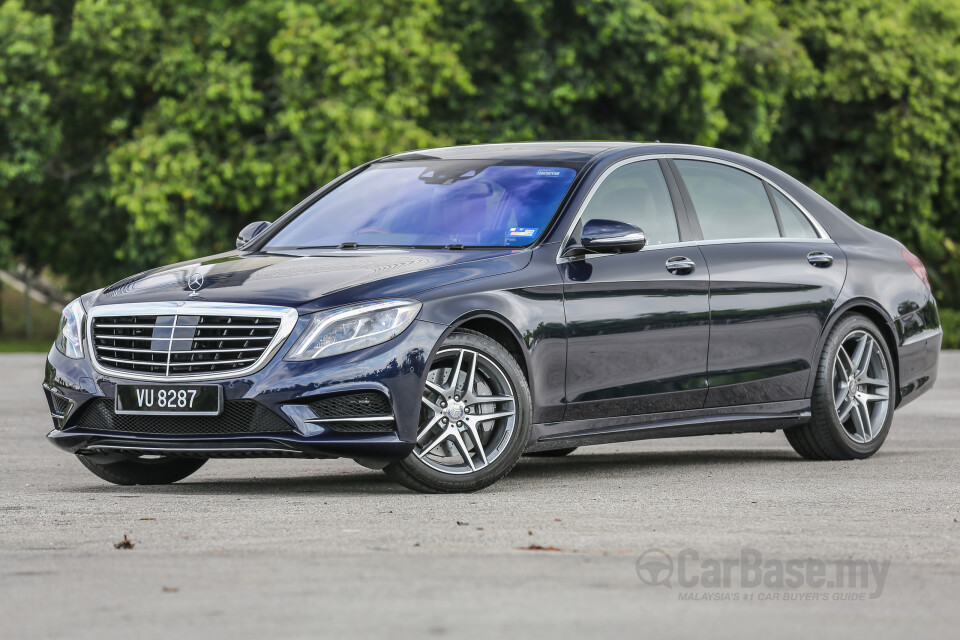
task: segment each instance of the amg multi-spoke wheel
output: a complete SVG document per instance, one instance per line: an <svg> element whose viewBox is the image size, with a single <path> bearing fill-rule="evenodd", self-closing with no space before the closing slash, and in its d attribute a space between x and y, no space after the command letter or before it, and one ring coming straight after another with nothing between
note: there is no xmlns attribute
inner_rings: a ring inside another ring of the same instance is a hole
<svg viewBox="0 0 960 640"><path fill-rule="evenodd" d="M888 362L877 340L864 330L857 330L848 334L837 353L834 363L833 378L834 400L838 418L852 440L858 443L867 443L874 439L886 421L890 395Z"/></svg>
<svg viewBox="0 0 960 640"><path fill-rule="evenodd" d="M76 455L81 463L97 476L109 482L119 485L153 485L170 484L186 478L198 470L208 460L200 458L189 458L170 456L139 456L119 454L89 455Z"/></svg>
<svg viewBox="0 0 960 640"><path fill-rule="evenodd" d="M862 315L852 315L841 320L833 330L824 347L811 400L812 417L808 424L785 431L788 441L799 454L810 459L848 459L869 457L879 449L889 430L895 401L896 377L889 349L875 325Z"/></svg>
<svg viewBox="0 0 960 640"><path fill-rule="evenodd" d="M385 470L392 478L415 490L435 492L473 491L488 486L510 471L526 446L529 430L530 396L525 377L513 357L500 345L484 335L470 331L459 331L449 337L436 355L427 376L422 398L419 424L414 451L405 460L389 465Z"/></svg>

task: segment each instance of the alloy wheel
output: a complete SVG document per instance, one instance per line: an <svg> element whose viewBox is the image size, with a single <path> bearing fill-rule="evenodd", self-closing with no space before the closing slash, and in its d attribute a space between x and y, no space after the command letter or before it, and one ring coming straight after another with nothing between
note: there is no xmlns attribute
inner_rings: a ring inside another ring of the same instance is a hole
<svg viewBox="0 0 960 640"><path fill-rule="evenodd" d="M465 348L445 349L438 353L427 377L422 402L419 427L414 455L435 470L449 474L464 474L476 472L492 464L507 447L514 434L517 415L516 393L508 378L496 363L479 351Z"/></svg>
<svg viewBox="0 0 960 640"><path fill-rule="evenodd" d="M885 423L890 404L890 374L886 357L876 339L868 332L859 329L848 334L841 344L834 361L833 380L834 403L838 419L850 439L859 444L869 443L879 435Z"/></svg>

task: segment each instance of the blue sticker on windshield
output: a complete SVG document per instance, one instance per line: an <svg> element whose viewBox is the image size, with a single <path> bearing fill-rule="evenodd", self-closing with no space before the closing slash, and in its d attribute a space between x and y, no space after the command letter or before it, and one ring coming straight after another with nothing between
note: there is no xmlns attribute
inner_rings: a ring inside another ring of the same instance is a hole
<svg viewBox="0 0 960 640"><path fill-rule="evenodd" d="M536 171L536 176L541 177L560 177L561 175L560 170L551 168L541 168Z"/></svg>
<svg viewBox="0 0 960 640"><path fill-rule="evenodd" d="M537 228L510 228L508 235L510 237L534 237L539 229Z"/></svg>

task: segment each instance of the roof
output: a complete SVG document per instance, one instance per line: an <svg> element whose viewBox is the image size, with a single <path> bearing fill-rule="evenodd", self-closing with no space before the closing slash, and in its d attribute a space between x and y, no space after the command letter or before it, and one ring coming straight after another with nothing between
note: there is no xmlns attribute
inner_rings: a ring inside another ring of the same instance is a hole
<svg viewBox="0 0 960 640"><path fill-rule="evenodd" d="M643 143L594 141L588 142L559 141L555 142L533 142L469 145L419 150L396 154L383 159L383 161L427 160L517 160L521 159L543 161L585 162L603 152L613 149L640 145Z"/></svg>

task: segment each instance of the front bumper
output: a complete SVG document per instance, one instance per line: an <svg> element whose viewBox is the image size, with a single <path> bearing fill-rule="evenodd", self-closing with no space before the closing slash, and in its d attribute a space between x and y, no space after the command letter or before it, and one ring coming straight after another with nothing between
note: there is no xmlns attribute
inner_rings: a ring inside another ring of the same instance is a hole
<svg viewBox="0 0 960 640"><path fill-rule="evenodd" d="M224 401L252 401L274 414L290 427L285 431L202 434L135 433L94 429L79 422L87 404L104 397L112 403L117 384L134 382L99 373L92 365L88 348L84 360L71 360L52 348L48 357L44 385L54 426L47 439L67 452L90 454L112 452L155 453L207 457L306 457L315 458L348 457L362 461L387 462L404 458L413 450L420 411L420 399L428 361L446 326L417 320L403 334L386 343L351 353L307 362L284 362L283 356L302 330L303 318L271 361L258 371L239 377L203 381L222 386ZM371 390L386 395L393 413L395 428L391 433L343 433L301 420L304 406L321 398Z"/></svg>

